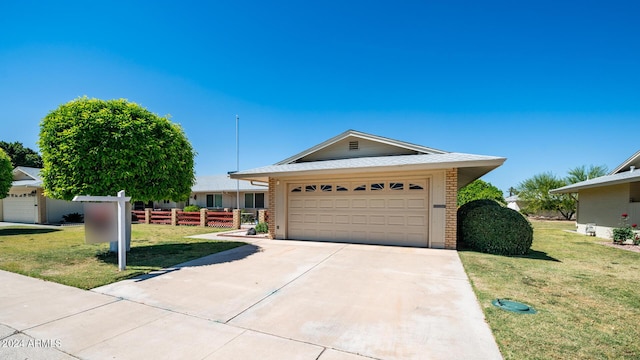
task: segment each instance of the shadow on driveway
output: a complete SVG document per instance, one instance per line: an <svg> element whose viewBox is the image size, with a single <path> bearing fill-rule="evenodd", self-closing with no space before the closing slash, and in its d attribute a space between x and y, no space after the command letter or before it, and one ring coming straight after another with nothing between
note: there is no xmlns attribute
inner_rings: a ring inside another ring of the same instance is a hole
<svg viewBox="0 0 640 360"><path fill-rule="evenodd" d="M127 266L146 267L159 269L146 274L138 275L131 278L136 281L142 281L179 270L185 267L193 267L220 264L240 260L261 251L261 248L255 245L241 242L224 242L216 241L212 242L177 244L162 244L146 246L132 247L131 251L127 253ZM118 265L117 253L106 251L95 255L97 259L106 263ZM204 258L200 255L209 253Z"/></svg>

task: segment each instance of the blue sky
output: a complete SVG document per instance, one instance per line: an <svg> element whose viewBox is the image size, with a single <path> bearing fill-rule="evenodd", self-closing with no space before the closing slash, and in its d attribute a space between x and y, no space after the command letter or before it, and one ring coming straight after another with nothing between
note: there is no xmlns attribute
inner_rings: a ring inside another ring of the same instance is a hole
<svg viewBox="0 0 640 360"><path fill-rule="evenodd" d="M506 163L483 178L504 190L546 170L563 177L570 168L590 164L614 167L639 150L640 96L640 3L636 1L451 1L219 1L209 2L125 1L95 2L3 1L0 5L0 140L21 142L35 149L41 120L51 109L80 96L105 99L125 98L181 124L198 154L195 165L198 176L235 171L235 114L240 116L240 168L245 169L274 163L349 129L354 129L444 150L507 157Z"/></svg>

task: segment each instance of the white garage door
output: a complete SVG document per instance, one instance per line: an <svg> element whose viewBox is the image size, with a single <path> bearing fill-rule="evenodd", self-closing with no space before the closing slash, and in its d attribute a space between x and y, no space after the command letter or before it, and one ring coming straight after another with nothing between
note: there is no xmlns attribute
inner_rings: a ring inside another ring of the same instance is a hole
<svg viewBox="0 0 640 360"><path fill-rule="evenodd" d="M37 209L36 202L37 196L30 194L9 194L9 197L3 199L2 203L3 209L4 222L34 223L36 222Z"/></svg>
<svg viewBox="0 0 640 360"><path fill-rule="evenodd" d="M416 180L394 179L396 180L349 182L333 181L311 182L288 185L288 238L295 240L311 240L428 247L428 202L429 184L427 180Z"/></svg>

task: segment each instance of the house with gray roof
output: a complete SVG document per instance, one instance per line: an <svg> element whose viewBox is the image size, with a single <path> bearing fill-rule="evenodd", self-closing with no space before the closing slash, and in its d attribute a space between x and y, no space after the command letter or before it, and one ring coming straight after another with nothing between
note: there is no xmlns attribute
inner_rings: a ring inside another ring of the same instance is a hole
<svg viewBox="0 0 640 360"><path fill-rule="evenodd" d="M63 216L72 213L83 213L83 207L81 203L54 199L44 196L40 174L41 169L21 166L17 166L13 171L13 179L12 186L7 197L0 200L0 221L24 223L37 223L41 224L48 223L59 223L63 221Z"/></svg>
<svg viewBox="0 0 640 360"><path fill-rule="evenodd" d="M267 195L268 187L266 183L254 182L230 179L228 175L212 175L210 176L200 176L196 177L196 183L192 188L192 192L189 200L189 204L201 206L200 207L214 210L233 209L237 207L237 195L239 189L240 203L240 207L246 212L251 212L255 213L261 209L265 209L269 207Z"/></svg>
<svg viewBox="0 0 640 360"><path fill-rule="evenodd" d="M269 236L276 239L327 241L456 249L457 245L456 233L457 193L459 189L501 165L506 159L501 157L449 152L353 130L349 130L275 164L229 174L232 178L268 184L269 214Z"/></svg>
<svg viewBox="0 0 640 360"><path fill-rule="evenodd" d="M0 200L0 221L21 223L54 224L63 222L63 216L72 213L84 213L83 203L53 199L45 196L43 191L39 168L35 168L19 166L14 169L12 186L7 197ZM188 202L174 202L169 200L144 202L134 202L133 209L143 209L147 207L157 209L183 208L187 203L214 210L234 209L237 205L237 191L239 182L240 198L240 206L246 212L257 214L258 210L268 208L267 189L266 184L262 184L233 180L226 175L198 176Z"/></svg>
<svg viewBox="0 0 640 360"><path fill-rule="evenodd" d="M577 194L578 201L577 212L577 231L584 234L589 233L602 238L611 238L613 228L620 226L622 214L627 214L627 224L640 224L640 151L639 151L623 162L607 175L551 190L550 193L555 194L570 193Z"/></svg>

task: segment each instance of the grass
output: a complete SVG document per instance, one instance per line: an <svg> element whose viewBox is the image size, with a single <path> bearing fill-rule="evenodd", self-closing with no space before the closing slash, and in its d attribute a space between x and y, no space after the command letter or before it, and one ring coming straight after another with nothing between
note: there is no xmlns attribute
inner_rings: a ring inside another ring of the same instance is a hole
<svg viewBox="0 0 640 360"><path fill-rule="evenodd" d="M518 257L498 256L462 250L460 256L488 322L505 359L640 359L640 253L632 252L600 245L603 240L565 231L575 229L574 223L570 222L534 221L534 240L531 253ZM515 314L493 307L490 302L497 297L523 302L533 307L539 312L535 315Z"/></svg>
<svg viewBox="0 0 640 360"><path fill-rule="evenodd" d="M86 289L97 287L171 266L211 254L233 248L245 244L238 242L220 242L203 239L184 238L185 236L215 232L217 229L185 226L177 227L158 225L132 224L131 250L127 255L127 270L118 272L117 256L109 251L109 244L85 244L83 226L52 229L25 227L12 227L0 228L0 269L76 287Z"/></svg>

